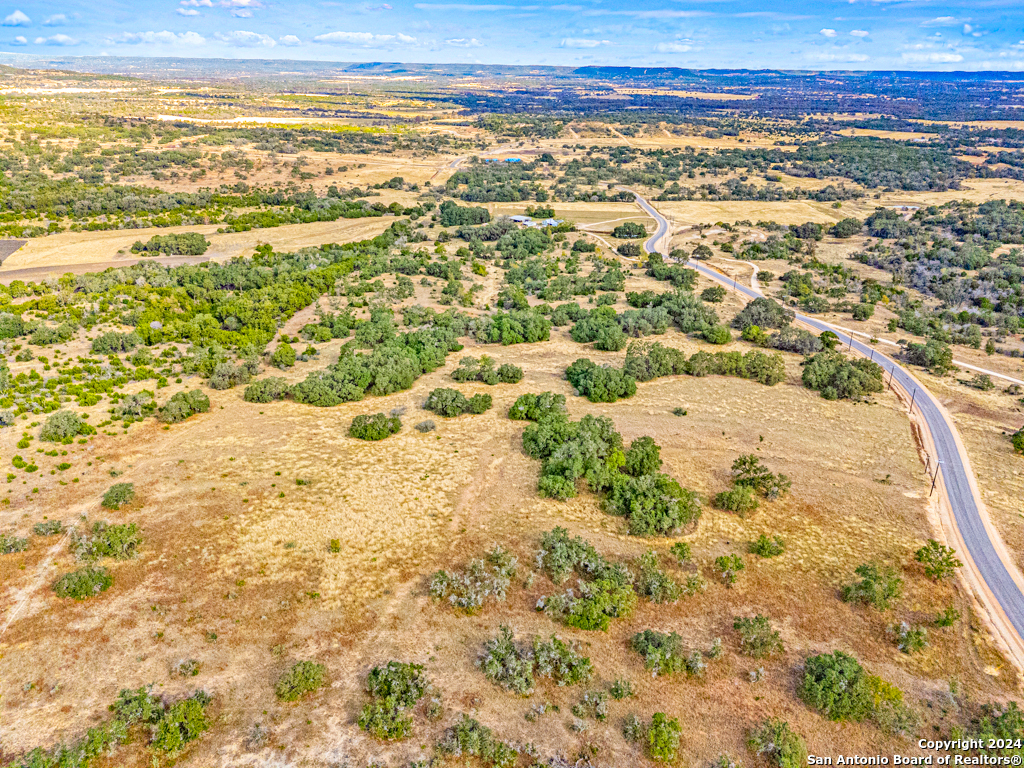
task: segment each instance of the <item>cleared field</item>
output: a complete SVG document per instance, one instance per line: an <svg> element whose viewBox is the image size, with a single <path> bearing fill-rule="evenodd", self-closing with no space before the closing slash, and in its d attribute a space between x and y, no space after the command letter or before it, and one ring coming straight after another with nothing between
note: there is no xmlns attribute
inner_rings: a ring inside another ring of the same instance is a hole
<svg viewBox="0 0 1024 768"><path fill-rule="evenodd" d="M687 225L702 223L748 221L768 220L783 224L796 224L811 221L830 225L844 217L844 211L832 208L831 203L800 200L796 201L770 202L748 201L686 201L657 203L659 211L676 224Z"/></svg>
<svg viewBox="0 0 1024 768"><path fill-rule="evenodd" d="M148 229L61 233L31 240L17 252L4 261L0 273L27 268L52 266L57 277L62 266L115 261L122 256L128 264L137 261L139 256L130 252L131 245L138 240L146 241L154 235L182 232L201 232L212 243L204 256L221 262L239 256L250 256L258 244L270 244L280 250L294 250L305 246L362 239L377 236L394 221L393 217L386 216L381 218L342 219L332 222L287 225L244 232L217 234L218 225L202 225Z"/></svg>

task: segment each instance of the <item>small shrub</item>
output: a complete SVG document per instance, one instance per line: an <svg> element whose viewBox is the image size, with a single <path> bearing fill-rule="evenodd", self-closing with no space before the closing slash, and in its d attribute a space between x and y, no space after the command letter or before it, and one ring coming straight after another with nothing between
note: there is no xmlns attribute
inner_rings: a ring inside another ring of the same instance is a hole
<svg viewBox="0 0 1024 768"><path fill-rule="evenodd" d="M520 367L506 363L498 367L497 374L500 382L514 384L520 382L524 376L524 372Z"/></svg>
<svg viewBox="0 0 1024 768"><path fill-rule="evenodd" d="M436 429L436 425L434 421L429 419L418 423L415 425L415 429L421 433L425 433L433 431Z"/></svg>
<svg viewBox="0 0 1024 768"><path fill-rule="evenodd" d="M960 568L964 564L955 555L955 550L940 543L931 538L927 544L916 551L915 560L925 566L925 575L934 581L939 581L951 577L954 573L956 568Z"/></svg>
<svg viewBox="0 0 1024 768"><path fill-rule="evenodd" d="M467 412L469 403L466 397L459 391L449 388L437 388L430 393L424 405L425 409L443 417L452 418Z"/></svg>
<svg viewBox="0 0 1024 768"><path fill-rule="evenodd" d="M580 702L573 706L572 712L576 717L581 718L592 717L600 722L607 720L608 714L608 693L601 691L588 691L583 697Z"/></svg>
<svg viewBox="0 0 1024 768"><path fill-rule="evenodd" d="M96 521L90 534L81 535L73 534L71 548L78 560L91 561L106 557L122 560L130 559L135 556L142 540L136 523L111 525L102 521Z"/></svg>
<svg viewBox="0 0 1024 768"><path fill-rule="evenodd" d="M630 375L619 369L602 367L585 358L577 360L566 369L566 376L570 383L579 394L586 397L592 402L611 402L632 397L636 392L636 380Z"/></svg>
<svg viewBox="0 0 1024 768"><path fill-rule="evenodd" d="M43 522L38 522L32 526L32 532L37 536L54 536L63 532L63 523L58 520L46 520Z"/></svg>
<svg viewBox="0 0 1024 768"><path fill-rule="evenodd" d="M790 729L787 723L781 720L773 718L764 721L750 732L748 739L748 747L754 754L767 760L773 768L803 768L806 764L808 753L804 739Z"/></svg>
<svg viewBox="0 0 1024 768"><path fill-rule="evenodd" d="M628 518L629 531L632 535L643 536L668 535L679 532L699 519L702 513L702 503L698 494L683 487L676 481L664 473L639 475L638 478L623 474L616 478L605 504L609 512Z"/></svg>
<svg viewBox="0 0 1024 768"><path fill-rule="evenodd" d="M62 576L53 584L53 590L59 597L80 600L95 596L107 590L113 585L113 578L105 568L85 567Z"/></svg>
<svg viewBox="0 0 1024 768"><path fill-rule="evenodd" d="M666 634L653 630L648 629L637 634L632 638L631 646L644 660L645 666L655 676L678 673L687 669L687 661L681 638L676 632Z"/></svg>
<svg viewBox="0 0 1024 768"><path fill-rule="evenodd" d="M281 342L269 359L270 364L278 368L283 369L291 367L295 365L297 354L294 349L288 342Z"/></svg>
<svg viewBox="0 0 1024 768"><path fill-rule="evenodd" d="M865 321L869 319L873 316L875 307L873 303L862 303L854 306L852 310L852 316L854 320Z"/></svg>
<svg viewBox="0 0 1024 768"><path fill-rule="evenodd" d="M771 346L771 340L766 332L756 325L749 325L742 329L741 336L743 340L750 342L759 346Z"/></svg>
<svg viewBox="0 0 1024 768"><path fill-rule="evenodd" d="M731 554L717 557L714 563L726 587L731 588L736 582L738 572L745 569L745 563L739 555Z"/></svg>
<svg viewBox="0 0 1024 768"><path fill-rule="evenodd" d="M741 652L753 658L760 659L778 653L782 653L784 649L779 632L773 629L767 617L757 615L753 617L737 617L734 622L734 629L740 634L740 646Z"/></svg>
<svg viewBox="0 0 1024 768"><path fill-rule="evenodd" d="M430 685L429 681L423 673L422 665L392 661L386 664L374 667L368 676L367 691L373 700L363 708L358 722L359 726L378 739L393 740L405 738L411 734L412 720L405 712L413 708L425 694Z"/></svg>
<svg viewBox="0 0 1024 768"><path fill-rule="evenodd" d="M631 614L636 604L637 598L632 586L614 578L599 578L591 582L578 582L578 596L571 590L565 594L541 598L536 607L549 615L560 619L567 625L581 629L607 631L612 619L625 617Z"/></svg>
<svg viewBox="0 0 1024 768"><path fill-rule="evenodd" d="M355 416L348 430L349 436L357 439L369 441L378 441L399 432L401 428L401 420L397 417L388 417L383 412L371 415L363 414Z"/></svg>
<svg viewBox="0 0 1024 768"><path fill-rule="evenodd" d="M485 355L478 360L472 357L463 357L459 365L451 375L454 380L461 383L472 381L479 381L489 385L494 385L500 383L517 383L522 380L524 374L522 369L512 364L503 364L496 369L494 367L494 361L489 356Z"/></svg>
<svg viewBox="0 0 1024 768"><path fill-rule="evenodd" d="M465 412L478 415L484 413L492 407L492 397L488 394L476 394L469 398L466 405Z"/></svg>
<svg viewBox="0 0 1024 768"><path fill-rule="evenodd" d="M953 606L949 606L940 613L938 615L934 622L935 626L940 627L948 627L953 626L956 622L960 620L961 616L960 612Z"/></svg>
<svg viewBox="0 0 1024 768"><path fill-rule="evenodd" d="M467 613L473 613L479 610L488 599L503 602L506 598L507 590L516 571L518 563L517 559L501 546L495 546L481 559L472 560L462 571L438 571L431 577L430 592L434 598L446 601L452 606Z"/></svg>
<svg viewBox="0 0 1024 768"><path fill-rule="evenodd" d="M1015 452L1018 453L1024 454L1024 426L1016 432L1011 435L1011 443Z"/></svg>
<svg viewBox="0 0 1024 768"><path fill-rule="evenodd" d="M727 292L725 288L721 286L712 286L702 291L700 295L701 300L711 303L719 303L724 301Z"/></svg>
<svg viewBox="0 0 1024 768"><path fill-rule="evenodd" d="M10 554L25 551L28 547L28 539L6 534L0 534L0 554Z"/></svg>
<svg viewBox="0 0 1024 768"><path fill-rule="evenodd" d="M790 490L791 482L785 474L773 474L770 470L760 463L760 459L753 454L739 456L732 465L732 471L736 485L750 487L769 500L774 500L782 497Z"/></svg>
<svg viewBox="0 0 1024 768"><path fill-rule="evenodd" d="M65 410L59 410L49 416L40 431L40 440L50 442L64 442L80 435L96 434L96 430L85 422L77 413Z"/></svg>
<svg viewBox="0 0 1024 768"><path fill-rule="evenodd" d="M745 486L735 486L734 488L716 494L713 500L713 504L716 508L732 512L743 518L757 509L759 505L759 501L752 488Z"/></svg>
<svg viewBox="0 0 1024 768"><path fill-rule="evenodd" d="M546 416L557 413L566 413L566 400L564 395L547 392L539 394L525 394L520 396L509 410L509 418L515 420L541 421Z"/></svg>
<svg viewBox="0 0 1024 768"><path fill-rule="evenodd" d="M101 503L104 508L112 510L116 510L131 503L135 498L135 491L133 483L117 483L109 488L104 494Z"/></svg>
<svg viewBox="0 0 1024 768"><path fill-rule="evenodd" d="M589 542L580 537L571 537L565 528L557 527L551 531L543 533L541 539L541 546L536 558L538 567L547 573L555 584L564 583L574 572L589 573L601 570L607 565L604 559Z"/></svg>
<svg viewBox="0 0 1024 768"><path fill-rule="evenodd" d="M668 551L676 558L679 565L682 565L690 561L692 557L691 547L689 543L684 541L674 543Z"/></svg>
<svg viewBox="0 0 1024 768"><path fill-rule="evenodd" d="M854 571L862 579L842 587L841 596L844 602L858 602L870 605L881 611L887 610L893 601L897 600L902 594L903 581L892 568L871 563L859 565Z"/></svg>
<svg viewBox="0 0 1024 768"><path fill-rule="evenodd" d="M622 678L617 678L612 684L609 692L613 699L618 700L622 700L626 698L636 696L633 684L628 679Z"/></svg>
<svg viewBox="0 0 1024 768"><path fill-rule="evenodd" d="M922 651L928 646L927 630L923 627L917 626L912 626L906 622L902 622L900 625L892 627L890 630L897 648L902 652L909 655Z"/></svg>
<svg viewBox="0 0 1024 768"><path fill-rule="evenodd" d="M662 463L660 456L660 448L650 436L644 436L633 440L625 454L625 461L623 467L623 471L632 476L637 477L644 475L654 475L660 470Z"/></svg>
<svg viewBox="0 0 1024 768"><path fill-rule="evenodd" d="M436 745L439 753L453 757L478 757L483 763L491 768L513 768L518 758L518 752L512 747L496 738L490 729L465 714L448 730Z"/></svg>
<svg viewBox="0 0 1024 768"><path fill-rule="evenodd" d="M762 533L749 547L750 552L764 558L769 558L781 555L785 551L784 541L778 536L771 538Z"/></svg>
<svg viewBox="0 0 1024 768"><path fill-rule="evenodd" d="M243 398L246 402L257 403L267 403L284 399L291 389L283 377L268 377L252 383L244 391Z"/></svg>
<svg viewBox="0 0 1024 768"><path fill-rule="evenodd" d="M105 355L122 353L130 351L134 349L142 343L142 339L137 333L133 332L127 334L115 332L109 332L101 335L92 341L91 347L91 351L95 353Z"/></svg>
<svg viewBox="0 0 1024 768"><path fill-rule="evenodd" d="M806 659L803 681L798 691L803 701L829 719L836 720L862 721L872 714L874 707L874 698L868 676L855 658L839 651L829 654L823 654Z"/></svg>
<svg viewBox="0 0 1024 768"><path fill-rule="evenodd" d="M199 389L189 391L179 392L172 396L158 412L158 417L161 421L171 424L180 422L196 414L208 412L210 408L210 402L208 396Z"/></svg>
<svg viewBox="0 0 1024 768"><path fill-rule="evenodd" d="M536 636L533 641L533 657L535 665L535 672L538 677L549 678L559 686L576 685L589 681L593 676L593 666L590 658L582 655L575 643L568 643L552 635L549 640L543 641Z"/></svg>
<svg viewBox="0 0 1024 768"><path fill-rule="evenodd" d="M636 592L656 603L674 603L683 595L683 588L664 571L660 566L657 555L654 551L648 551L638 559L639 575L635 584Z"/></svg>
<svg viewBox="0 0 1024 768"><path fill-rule="evenodd" d="M157 409L151 393L144 391L137 394L126 395L119 400L113 411L114 418L130 423L140 420L151 414Z"/></svg>
<svg viewBox="0 0 1024 768"><path fill-rule="evenodd" d="M722 325L713 325L705 328L701 334L702 338L709 343L717 345L722 345L727 344L733 339L728 328Z"/></svg>
<svg viewBox="0 0 1024 768"><path fill-rule="evenodd" d="M358 719L358 726L378 739L392 741L408 738L412 733L412 718L402 710L396 707L390 702L375 699L364 706Z"/></svg>
<svg viewBox="0 0 1024 768"><path fill-rule="evenodd" d="M668 718L664 713L654 713L650 726L647 730L647 752L655 761L668 763L675 760L679 748L682 730L677 718Z"/></svg>
<svg viewBox="0 0 1024 768"><path fill-rule="evenodd" d="M644 736L645 732L644 726L635 714L631 714L624 719L622 730L623 735L627 742L636 743L640 741Z"/></svg>
<svg viewBox="0 0 1024 768"><path fill-rule="evenodd" d="M310 661L299 661L287 670L279 679L275 686L275 693L278 699L285 701L295 701L305 695L318 689L326 683L326 668L321 664Z"/></svg>
<svg viewBox="0 0 1024 768"><path fill-rule="evenodd" d="M202 663L195 659L182 659L172 666L171 674L174 676L187 678L197 676L200 672L202 667Z"/></svg>
<svg viewBox="0 0 1024 768"><path fill-rule="evenodd" d="M534 663L532 657L516 645L513 633L509 627L502 625L499 630L499 636L485 643L483 656L478 663L485 676L494 683L510 691L526 696L532 693L534 685Z"/></svg>
<svg viewBox="0 0 1024 768"><path fill-rule="evenodd" d="M178 753L189 743L197 738L210 727L206 711L210 698L201 690L192 696L171 705L157 724L151 745L157 752Z"/></svg>
<svg viewBox="0 0 1024 768"><path fill-rule="evenodd" d="M612 232L612 236L621 239L636 239L646 237L648 233L644 225L636 222L628 221L616 226Z"/></svg>

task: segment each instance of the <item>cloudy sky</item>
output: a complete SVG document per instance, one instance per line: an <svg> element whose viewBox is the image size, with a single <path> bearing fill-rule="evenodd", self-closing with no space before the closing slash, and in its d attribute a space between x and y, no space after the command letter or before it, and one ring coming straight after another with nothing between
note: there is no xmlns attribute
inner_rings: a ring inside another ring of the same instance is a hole
<svg viewBox="0 0 1024 768"><path fill-rule="evenodd" d="M279 58L345 61L462 62L570 65L601 64L644 66L662 65L707 68L1024 70L1024 16L1020 0L970 0L952 3L929 0L791 0L769 3L746 0L567 0L544 3L533 0L391 0L383 2L264 0L48 0L0 6L0 51L19 54Z"/></svg>

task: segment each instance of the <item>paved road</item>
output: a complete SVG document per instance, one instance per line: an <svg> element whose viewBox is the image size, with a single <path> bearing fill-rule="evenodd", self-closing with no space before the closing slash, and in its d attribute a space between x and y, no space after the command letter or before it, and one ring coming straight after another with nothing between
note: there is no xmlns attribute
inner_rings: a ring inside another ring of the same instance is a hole
<svg viewBox="0 0 1024 768"><path fill-rule="evenodd" d="M981 578L1016 632L1018 646L1024 636L1024 595L1011 573L1015 566L1004 562L985 525L959 443L953 427L933 397L901 366L869 345L861 342L845 331L815 318L797 313L797 320L819 331L829 330L838 335L843 346L856 350L881 366L889 377L913 397L913 407L919 409L932 435L941 469L939 481L944 487L960 534ZM637 203L658 222L658 231L644 244L647 252L668 252L668 221L638 194ZM759 291L735 282L710 267L691 260L688 265L704 275L738 291L751 299L763 296ZM978 595L986 603L986 595Z"/></svg>

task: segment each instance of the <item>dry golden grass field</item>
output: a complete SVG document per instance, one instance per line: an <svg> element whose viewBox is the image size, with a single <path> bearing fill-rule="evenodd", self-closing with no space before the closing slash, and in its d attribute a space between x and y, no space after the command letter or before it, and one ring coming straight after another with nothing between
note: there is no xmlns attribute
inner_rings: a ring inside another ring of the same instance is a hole
<svg viewBox="0 0 1024 768"><path fill-rule="evenodd" d="M0 640L0 694L6 722L4 749L13 754L95 725L120 688L156 682L159 692L176 696L198 683L216 696L214 730L178 763L189 766L291 764L318 765L373 758L414 759L442 730L417 716L414 738L395 747L372 741L355 724L369 667L393 658L423 663L442 696L448 719L464 710L512 741L533 743L547 755L597 746L602 765L644 764L645 758L618 733L623 716L665 711L682 719L684 763L702 764L723 752L742 755L745 729L769 714L786 718L817 754L899 748L901 743L869 725L830 725L795 699L799 664L810 653L838 649L854 652L871 671L899 685L930 724L945 732L964 697L1001 698L1017 684L957 589L931 584L912 563L912 552L929 536L926 477L904 408L888 393L869 405L826 401L799 385L799 357L787 355L788 381L771 388L737 379L674 377L643 384L632 400L599 406L573 396L562 372L578 355L618 364L623 355L583 349L561 329L547 343L507 348L468 346L464 354L486 353L527 371L518 385L457 384L465 393L489 392L495 408L480 416L439 419L436 433L413 431L428 391L448 385L459 354L405 392L323 410L290 403L248 404L237 389L211 393L212 411L166 429L151 421L70 451L76 483L64 485L41 471L36 493L16 485L0 515L4 529L22 530L45 517L138 522L146 539L140 558L112 566L116 588L83 604L56 599L48 585L74 561L56 538L0 561L3 616L20 611ZM793 479L793 494L744 519L709 508L688 540L710 588L671 607L646 604L605 633L566 629L533 611L535 600L554 589L543 575L528 581L540 533L561 524L612 558L632 558L651 548L664 552L675 539L637 540L589 494L565 503L537 498L538 465L521 450L522 424L504 416L518 394L546 390L565 393L574 419L588 413L610 416L626 441L649 434L662 446L666 472L706 497L728 487L731 460L748 451ZM583 642L598 672L588 689L542 688L527 700L490 685L473 663L502 622L522 636L556 634ZM425 589L429 573L462 564L499 542L519 555L520 567L507 601L465 618L431 601ZM702 680L649 678L627 640L644 627L677 631L689 647L704 648L721 636L727 651ZM898 608L884 614L842 603L836 593L860 562L889 561L901 570L907 590ZM738 654L732 618L757 612L770 616L786 642L785 656L759 663ZM639 696L612 704L610 720L574 735L569 710L583 693L619 677L633 681ZM960 626L932 632L932 647L913 658L896 651L885 630L894 621L924 622L952 603L969 617ZM274 680L298 658L325 663L331 685L297 704L282 704L273 695ZM363 443L345 435L354 414L405 407L403 432L380 443ZM138 503L117 513L99 510L98 499L115 475L137 487ZM713 558L735 551L748 563L735 588L726 590L711 572ZM783 536L788 551L772 561L743 553L760 533ZM316 362L300 363L285 375L294 382L334 358L338 342L329 342ZM199 678L182 680L169 671L182 658L202 662ZM561 707L532 724L522 718L532 705L547 701ZM256 722L271 733L269 742L253 752L246 739ZM691 352L702 346L672 331L660 340ZM4 435L0 455L14 454L16 435ZM143 755L121 750L117 764L132 764ZM751 685L747 673L760 664L766 678ZM651 286L648 278L630 278L629 290ZM741 306L731 295L721 309L726 315ZM343 542L339 553L327 551L334 537Z"/></svg>
<svg viewBox="0 0 1024 768"><path fill-rule="evenodd" d="M769 715L786 719L815 755L906 752L912 742L869 723L832 723L803 704L797 694L806 657L835 649L853 653L870 672L898 685L921 720L916 735L945 739L979 701L1008 701L1020 693L1019 673L1001 656L959 581L931 582L912 556L937 530L920 444L902 403L889 391L860 402L828 401L801 385L801 356L784 352L787 380L771 388L738 378L673 376L639 384L636 397L600 405L575 395L564 370L579 357L621 367L625 355L575 343L562 326L545 342L504 347L472 343L405 391L324 409L284 402L245 403L242 387L210 391L211 411L170 426L150 418L124 429L117 423L55 458L17 442L39 425L24 418L0 433L0 461L35 457L39 473L16 476L0 494L0 533L23 535L47 518L83 529L97 520L138 523L144 540L139 557L110 565L114 588L85 602L58 599L50 589L55 579L77 567L65 537L33 537L28 551L0 556L0 764L34 748L71 740L103 721L119 690L150 684L172 699L201 686L213 696L211 730L173 763L185 767L405 765L432 757L433 745L460 713L469 713L510 743L535 745L543 755L590 756L601 767L654 765L621 731L626 715L666 712L684 726L678 766L706 766L724 753L759 767L745 745L748 730ZM522 450L523 423L506 417L518 395L546 391L565 394L571 416L608 415L626 442L649 435L662 447L663 470L707 501L731 485L730 464L743 453L792 478L792 493L744 518L706 504L698 526L675 538L639 539L590 492L563 503L538 495L539 464ZM479 146L434 154L305 152L280 156L246 146L248 185L282 186L297 157L312 176L295 189L370 187L401 175L405 189L381 189L371 202L415 204L447 180L470 155L582 157L576 146L742 148L777 146L780 137L764 132L708 139L701 126L648 126L635 137L599 120L574 119L557 139L499 139L433 105L382 98L366 108L368 114L437 119L420 130L447 132ZM535 565L540 535L558 525L584 537L611 559L628 563L652 548L670 563L669 546L681 540L693 546L693 563L667 568L678 580L700 571L708 590L666 606L641 600L635 613L600 633L567 628L535 610L539 598L560 591ZM199 231L211 242L203 258L224 262L270 243L278 252L376 237L397 219L385 216L217 234L218 224L157 229L67 232L32 239L2 264L0 276L32 268L54 278L73 267L137 261L129 247L156 234ZM955 417L996 528L1024 567L1024 467L1005 437L1020 426L1022 402L1002 389L981 393L964 385L968 371L941 378L915 372ZM950 192L883 192L844 202L701 201L656 203L672 223L674 248L725 242L734 234L712 225L744 221L735 242L768 237L757 221L831 223L885 206L1021 198L1024 182L973 178ZM532 697L518 697L490 683L476 665L485 644L505 623L523 640L538 635L577 640L594 662L595 680L580 688L540 684ZM417 709L413 737L400 743L376 742L357 726L370 668L393 659L421 663L441 695L445 715L435 723ZM428 584L433 571L460 568L498 543L519 560L508 598L468 617L430 599ZM648 628L681 634L688 650L706 650L720 637L726 650L702 678L652 677L629 644L633 634ZM610 234L624 220L655 226L634 203L547 202L605 257L623 242ZM840 589L866 561L892 565L905 582L903 599L886 612L840 601ZM785 653L762 661L741 655L733 619L760 613L781 632ZM462 356L483 354L526 371L518 385L455 384L451 375ZM611 702L609 719L575 730L572 708L588 690L604 690L618 677L632 681L637 697ZM493 409L447 420L423 410L427 395L438 386L493 395ZM274 682L298 659L326 665L328 685L294 704L275 698ZM819 242L816 257L887 284L889 273L850 260L871 238ZM822 317L883 341L924 340L886 329L894 313L882 302L867 322L834 312ZM400 411L402 431L377 443L347 436L354 416ZM251 106L226 108L168 93L167 113L225 120L256 115ZM263 369L294 384L339 359L342 339L316 344L318 357L285 370ZM201 179L121 179L180 193L238 181L235 171L220 169ZM488 261L485 274L465 277L480 289L467 313L473 317L497 305L503 272ZM891 628L904 621L929 627L929 648L911 657L895 648ZM1024 379L1020 360L957 347L958 360ZM650 340L692 352L754 349L738 339L721 348L671 330ZM393 306L439 305L444 280L414 278L414 295ZM152 753L136 743L92 764L102 768L151 764ZM343 307L342 298L326 296L284 322L274 343L314 320L317 307ZM115 482L133 482L137 500L116 512L100 508L101 495ZM735 552L747 565L732 589L715 576L714 558ZM712 266L748 285L752 269L716 247ZM747 550L760 533L785 540L785 554L765 560ZM626 291L666 290L666 284L627 269ZM64 356L88 355L90 340L82 330L72 342L56 345ZM814 190L843 180L785 177L782 186ZM715 309L726 324L745 304L731 291ZM204 384L198 376L159 389L157 401ZM952 628L933 628L935 615L952 605L964 615ZM759 261L775 278L765 289L774 295L789 261ZM524 203L485 203L493 216L525 213ZM109 401L82 410L94 425L108 418ZM173 669L188 658L202 664L197 677L182 678ZM293 94L260 114L312 99L311 94ZM438 229L420 219L428 240L411 247L433 249ZM849 133L911 139L919 135L850 129ZM8 355L12 375L39 367ZM544 703L558 705L533 722L524 715ZM413 426L429 417L437 431L420 432ZM735 99L731 93L701 93L701 99ZM262 743L250 738L257 726L269 735ZM160 148L188 147L188 136ZM629 309L620 292L615 309Z"/></svg>

